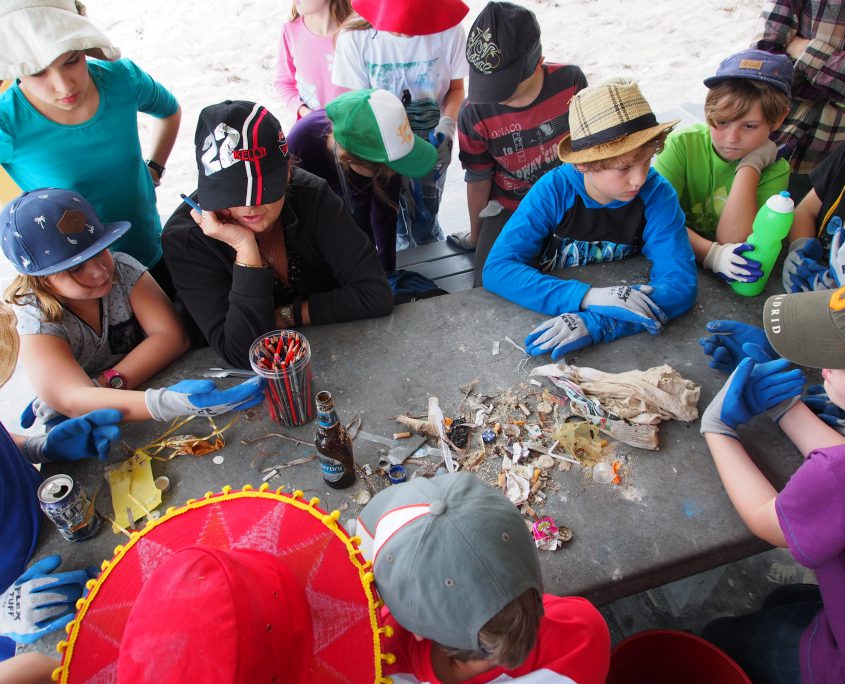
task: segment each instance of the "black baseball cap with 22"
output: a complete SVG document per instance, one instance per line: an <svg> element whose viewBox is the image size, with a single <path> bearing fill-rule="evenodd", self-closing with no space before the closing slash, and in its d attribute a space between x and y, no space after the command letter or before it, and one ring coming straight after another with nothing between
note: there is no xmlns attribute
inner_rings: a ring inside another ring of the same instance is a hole
<svg viewBox="0 0 845 684"><path fill-rule="evenodd" d="M288 184L289 160L288 146L280 122L264 107L251 101L226 101L204 108L200 113L195 136L195 147L198 171L198 200L204 210L213 211L242 206L254 206L276 202L283 198Z"/></svg>

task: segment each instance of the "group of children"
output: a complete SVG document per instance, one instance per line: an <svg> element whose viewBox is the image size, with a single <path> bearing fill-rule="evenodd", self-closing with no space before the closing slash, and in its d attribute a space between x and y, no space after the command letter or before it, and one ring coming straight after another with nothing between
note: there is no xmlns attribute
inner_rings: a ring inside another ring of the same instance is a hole
<svg viewBox="0 0 845 684"><path fill-rule="evenodd" d="M280 40L277 91L298 120L287 136L269 110L253 102L227 101L204 108L196 130L197 189L161 229L154 198L179 126L180 108L172 94L118 52L72 0L16 0L0 11L0 36L22 35L0 47L0 78L16 81L0 99L0 163L26 192L5 206L0 215L2 250L19 274L4 296L15 307L23 365L38 395L23 415L25 427L39 419L51 431L37 439L3 435L4 484L22 482L16 497L1 496L3 519L24 521L0 530L7 554L0 578L4 607L28 601L40 606L38 591L57 564L21 576L37 538L36 473L26 462L105 455L120 422L247 408L262 399L260 380L218 391L210 381L186 380L170 388L133 391L203 338L232 365L248 367L248 344L267 330L387 315L393 302L386 274L395 269L397 248L442 238L437 208L455 137L466 176L470 231L453 239L476 252L476 284L550 318L526 335L526 351L558 359L585 346L644 331L654 335L695 303L699 263L724 281L755 282L763 273L747 242L757 210L768 197L788 188L791 169L772 139L794 112L799 57L749 49L724 59L706 85L705 124L675 131L676 122L659 122L635 82L616 78L590 88L578 66L545 62L536 16L516 3L489 2L464 34L462 1L297 0ZM769 542L790 548L797 561L818 571L819 589L770 600L759 617L710 625L705 632L760 682L832 682L844 679L842 583L845 518L839 514L840 452L845 439L824 422L845 398L845 231L842 227L845 149L842 144L810 172L811 189L798 205L783 273L785 293L766 302L763 329L727 321L711 322L703 350L731 376L702 416L702 429L732 503L751 530ZM383 667L397 682L479 682L547 673L548 681L602 682L607 673L609 638L595 609L579 599L543 596L536 550L515 508L470 475L448 475L389 488L362 511L359 534L386 608L385 644L399 658ZM782 492L777 494L741 445L737 427L767 411L807 458ZM599 288L561 274L565 268L641 254L652 262L648 281ZM824 393L814 395L818 417L800 401L804 377L778 354L800 365L824 368ZM2 632L19 636L42 632L32 613L0 613ZM142 156L135 118L140 110L160 120L148 159ZM80 594L83 578L67 575L65 607L48 615L52 626ZM302 665L293 681L321 681L318 665ZM256 560L216 558L225 572ZM471 553L459 545L475 536L481 545ZM9 331L8 352L17 357L17 337ZM477 512L487 504L490 512L479 529ZM759 643L777 644L761 658ZM817 38L804 51L822 50ZM423 558L432 572L418 572Z"/></svg>

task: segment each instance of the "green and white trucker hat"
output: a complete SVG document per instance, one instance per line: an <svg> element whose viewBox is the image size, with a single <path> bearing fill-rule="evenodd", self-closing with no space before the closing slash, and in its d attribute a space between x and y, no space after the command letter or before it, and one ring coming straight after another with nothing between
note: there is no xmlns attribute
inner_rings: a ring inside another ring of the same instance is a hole
<svg viewBox="0 0 845 684"><path fill-rule="evenodd" d="M352 155L367 161L385 164L402 176L414 178L424 177L431 172L437 160L437 151L433 146L412 132L404 107L396 96L382 89L367 89L343 93L327 105L326 112L333 125L333 131L336 141Z"/></svg>

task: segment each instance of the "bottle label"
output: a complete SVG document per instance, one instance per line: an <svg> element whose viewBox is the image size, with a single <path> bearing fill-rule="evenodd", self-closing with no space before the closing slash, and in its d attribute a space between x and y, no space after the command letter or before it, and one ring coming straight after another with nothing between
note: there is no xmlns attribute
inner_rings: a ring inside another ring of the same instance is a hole
<svg viewBox="0 0 845 684"><path fill-rule="evenodd" d="M328 482L337 482L343 477L344 471L343 464L336 460L320 454L319 459L323 477Z"/></svg>
<svg viewBox="0 0 845 684"><path fill-rule="evenodd" d="M321 411L318 405L317 413L318 421L318 425L325 428L331 428L339 421L333 408L328 411Z"/></svg>

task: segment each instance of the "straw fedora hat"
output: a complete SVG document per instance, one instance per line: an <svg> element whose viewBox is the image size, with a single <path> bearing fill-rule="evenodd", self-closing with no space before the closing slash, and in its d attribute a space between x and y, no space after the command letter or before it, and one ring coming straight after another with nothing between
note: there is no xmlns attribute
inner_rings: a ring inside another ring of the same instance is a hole
<svg viewBox="0 0 845 684"><path fill-rule="evenodd" d="M67 627L68 638L56 647L64 657L53 678L61 684L96 682L179 684L186 681L206 681L218 684L252 684L256 682L295 684L387 684L381 667L395 658L382 650L384 633L371 565L361 556L358 537L350 537L338 521L339 511L327 512L318 507L318 499L304 500L302 492L271 491L265 482L257 491L248 485L239 491L227 488L168 511L115 549L115 558L102 564L100 576L88 582L89 593L77 603L77 614Z"/></svg>
<svg viewBox="0 0 845 684"><path fill-rule="evenodd" d="M4 304L0 304L0 388L10 379L15 369L19 350L19 338L16 329L16 317L11 308Z"/></svg>
<svg viewBox="0 0 845 684"><path fill-rule="evenodd" d="M664 132L672 130L680 120L663 123L658 123L647 101L642 94L636 82L615 77L599 85L581 90L571 100L569 106L569 117L570 133L561 140L558 146L558 156L563 163L583 163L604 160L625 154L639 147Z"/></svg>

